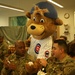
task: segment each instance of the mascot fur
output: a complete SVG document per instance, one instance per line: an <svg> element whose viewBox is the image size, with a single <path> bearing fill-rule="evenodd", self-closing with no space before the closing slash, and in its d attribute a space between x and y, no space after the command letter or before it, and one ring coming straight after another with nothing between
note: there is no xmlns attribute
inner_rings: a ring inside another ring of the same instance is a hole
<svg viewBox="0 0 75 75"><path fill-rule="evenodd" d="M29 42L30 40L30 46L28 50L28 53L32 55L36 60L37 61L33 62L34 63L30 65L28 62L26 65L26 70L29 74L30 75L37 75L34 73L37 73L39 75L46 75L41 72L40 73L38 72L42 67L42 66L39 61L41 58L49 59L47 58L51 56L52 41L53 42L52 38L52 34L56 31L58 25L62 25L63 24L62 20L59 19L56 11L53 5L51 4L47 1L44 1L42 2L37 3L34 7L32 7L31 11L26 13L26 15L29 19L27 23L27 32L31 35L28 40Z"/></svg>
<svg viewBox="0 0 75 75"><path fill-rule="evenodd" d="M62 25L62 21L59 19L56 11L52 4L48 3L50 2L45 1L37 3L34 7L32 7L31 11L26 13L26 15L29 19L27 23L27 32L31 35L29 39L29 40L31 43L28 51L30 55L31 53L32 57L33 55L35 59L40 58L46 58L46 59L51 56L52 40L53 42L51 35L56 31L57 25Z"/></svg>

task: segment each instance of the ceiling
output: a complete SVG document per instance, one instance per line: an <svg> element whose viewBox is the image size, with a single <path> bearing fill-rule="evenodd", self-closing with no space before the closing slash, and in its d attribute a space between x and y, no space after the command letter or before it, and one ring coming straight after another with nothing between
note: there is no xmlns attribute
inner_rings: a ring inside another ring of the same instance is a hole
<svg viewBox="0 0 75 75"><path fill-rule="evenodd" d="M71 8L72 9L73 8L74 10L75 6L75 0L52 0L64 6L64 8Z"/></svg>
<svg viewBox="0 0 75 75"><path fill-rule="evenodd" d="M26 11L28 11L33 7L31 6L35 6L33 5L41 1L47 1L45 0L0 0L0 3L10 6L23 9ZM71 9L75 8L75 0L52 0L64 6L64 8L71 8ZM8 13L12 12L12 10L1 8L0 9L0 13L5 13L3 12ZM56 6L56 8L60 8L58 7ZM15 12L15 11L14 10L14 12Z"/></svg>

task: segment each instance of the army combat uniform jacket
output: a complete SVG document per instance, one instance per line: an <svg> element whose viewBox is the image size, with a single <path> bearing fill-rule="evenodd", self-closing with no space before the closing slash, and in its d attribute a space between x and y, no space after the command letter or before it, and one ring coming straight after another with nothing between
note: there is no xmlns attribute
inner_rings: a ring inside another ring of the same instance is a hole
<svg viewBox="0 0 75 75"><path fill-rule="evenodd" d="M22 57L18 56L15 54L12 56L10 55L8 58L10 62L14 62L16 65L17 66L15 70L11 72L11 71L4 68L3 69L1 73L1 75L27 75L25 68L25 63L29 62L30 61L34 61L34 58L30 55L26 53L25 56Z"/></svg>
<svg viewBox="0 0 75 75"><path fill-rule="evenodd" d="M47 75L70 75L71 72L75 70L75 62L72 58L67 55L66 56L61 62L58 60L54 58L50 58L46 61L48 61L48 66L47 64L46 71Z"/></svg>
<svg viewBox="0 0 75 75"><path fill-rule="evenodd" d="M5 57L5 56L8 52L8 45L4 40L0 45L0 58L2 61Z"/></svg>

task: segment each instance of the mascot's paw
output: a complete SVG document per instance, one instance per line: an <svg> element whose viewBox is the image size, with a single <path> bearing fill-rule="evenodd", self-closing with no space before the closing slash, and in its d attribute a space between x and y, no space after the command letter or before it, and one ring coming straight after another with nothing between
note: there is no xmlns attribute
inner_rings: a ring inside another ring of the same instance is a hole
<svg viewBox="0 0 75 75"><path fill-rule="evenodd" d="M33 62L29 62L25 64L25 66L26 72L31 73L33 70Z"/></svg>
<svg viewBox="0 0 75 75"><path fill-rule="evenodd" d="M27 73L33 74L38 72L42 67L39 62L40 59L38 59L34 62L29 62L25 64L25 68Z"/></svg>
<svg viewBox="0 0 75 75"><path fill-rule="evenodd" d="M29 66L33 65L33 62L28 62Z"/></svg>
<svg viewBox="0 0 75 75"><path fill-rule="evenodd" d="M38 71L37 75L46 75L48 73L45 73L40 70L41 71Z"/></svg>

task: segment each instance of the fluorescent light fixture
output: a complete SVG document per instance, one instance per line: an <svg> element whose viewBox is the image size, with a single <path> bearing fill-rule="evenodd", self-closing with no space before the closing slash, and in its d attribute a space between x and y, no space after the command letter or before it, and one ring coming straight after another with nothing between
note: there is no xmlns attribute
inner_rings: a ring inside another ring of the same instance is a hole
<svg viewBox="0 0 75 75"><path fill-rule="evenodd" d="M63 6L51 0L46 0L52 3L61 8L63 8Z"/></svg>
<svg viewBox="0 0 75 75"><path fill-rule="evenodd" d="M16 8L17 7L13 7L5 5L0 4L0 7L8 9L17 11L22 12L26 12L24 10Z"/></svg>

